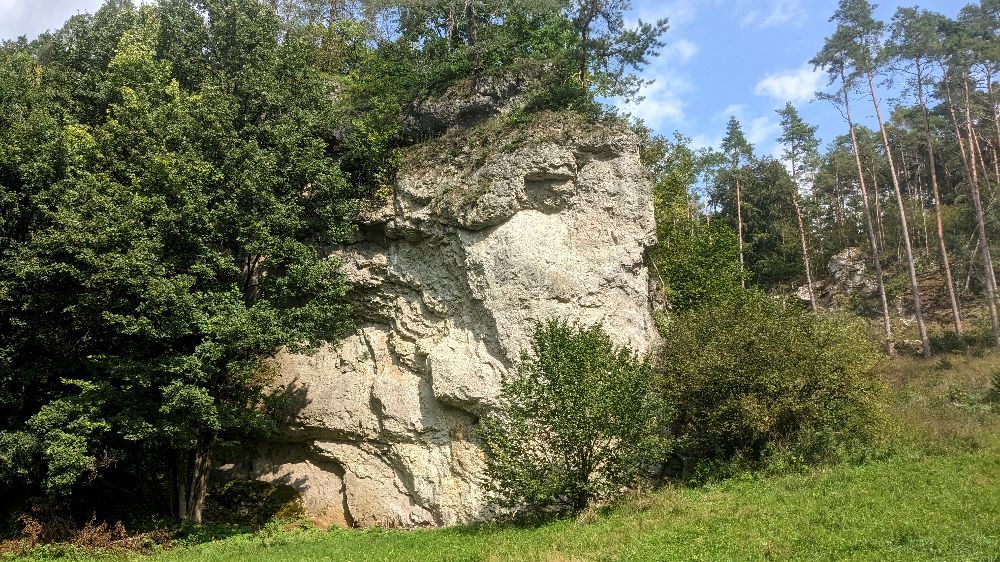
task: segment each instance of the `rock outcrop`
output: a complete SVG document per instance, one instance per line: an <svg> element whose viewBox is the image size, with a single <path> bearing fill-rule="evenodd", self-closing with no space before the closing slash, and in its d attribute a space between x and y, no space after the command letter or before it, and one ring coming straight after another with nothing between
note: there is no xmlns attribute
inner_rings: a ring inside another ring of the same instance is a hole
<svg viewBox="0 0 1000 562"><path fill-rule="evenodd" d="M868 270L864 253L862 249L857 247L848 247L832 256L827 268L828 278L817 278L813 285L814 293L821 306L832 309L837 309L840 305L840 300L851 295L871 296L877 289L876 281ZM808 289L804 284L796 289L796 296L804 302L809 301Z"/></svg>
<svg viewBox="0 0 1000 562"><path fill-rule="evenodd" d="M541 63L524 61L515 68L500 72L486 73L466 79L451 87L439 96L417 100L406 109L403 118L403 134L411 138L425 138L443 133L455 127L466 128L482 123L494 117L509 114L525 105L531 93L551 70Z"/></svg>
<svg viewBox="0 0 1000 562"><path fill-rule="evenodd" d="M470 130L458 130L411 150L402 161L393 198L362 225L360 240L333 253L356 288L356 333L312 356L285 354L278 358L280 391L292 407L289 424L246 468L260 479L291 484L302 492L307 513L323 522L347 525L432 526L468 522L489 514L481 485L485 458L476 437L477 418L494 406L503 378L512 375L538 321L556 318L603 324L615 340L646 352L657 337L650 310L645 252L654 241L651 184L639 160L637 139L626 129L587 121L575 115L545 113L505 130L494 121Z"/></svg>
<svg viewBox="0 0 1000 562"><path fill-rule="evenodd" d="M868 293L876 290L875 282L868 274L864 253L860 247L849 247L836 254L831 258L828 268L833 286L832 290L844 294L859 290Z"/></svg>

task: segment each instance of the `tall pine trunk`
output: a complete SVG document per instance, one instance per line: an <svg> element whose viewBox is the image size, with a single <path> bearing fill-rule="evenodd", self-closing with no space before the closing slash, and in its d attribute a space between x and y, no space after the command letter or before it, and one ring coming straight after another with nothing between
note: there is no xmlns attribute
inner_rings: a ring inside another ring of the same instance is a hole
<svg viewBox="0 0 1000 562"><path fill-rule="evenodd" d="M875 160L875 155L873 151L871 162L869 162L869 168L872 179L872 188L874 199L874 212L877 243L880 254L885 252L886 238L887 238L885 230L882 209L883 209L880 197L880 192L874 160Z"/></svg>
<svg viewBox="0 0 1000 562"><path fill-rule="evenodd" d="M930 343L923 317L921 298L916 273L905 205L894 160L875 91L872 72L867 72L867 79L870 93L877 120L880 128L900 215L901 236L904 245L917 324L923 348L923 355L929 358L931 354Z"/></svg>
<svg viewBox="0 0 1000 562"><path fill-rule="evenodd" d="M445 22L445 44L449 52L453 48L456 25L455 7L453 2L449 2Z"/></svg>
<svg viewBox="0 0 1000 562"><path fill-rule="evenodd" d="M742 217L742 206L741 187L738 175L735 180L737 212L738 232L738 245L741 276L741 284L745 289L746 285L746 276L744 250L743 220Z"/></svg>
<svg viewBox="0 0 1000 562"><path fill-rule="evenodd" d="M972 159L972 166L976 176L975 180L978 188L979 181L978 170L982 169L982 174L981 178L988 191L992 188L989 176L989 171L986 165L981 146L980 140L981 136L976 129L974 121L972 117L972 102L968 85L968 82L964 82L965 92L967 127L967 132L969 136L970 152ZM994 302L998 291L998 287L995 271L991 265L987 274L987 282L991 285L994 295ZM984 210L984 215L989 210L987 206Z"/></svg>
<svg viewBox="0 0 1000 562"><path fill-rule="evenodd" d="M792 173L793 185L792 198L798 225L803 256L803 260L807 283L808 293L811 305L812 311L817 313L817 306L814 291L806 232L799 201L797 172L794 159L793 157L792 162Z"/></svg>
<svg viewBox="0 0 1000 562"><path fill-rule="evenodd" d="M876 271L877 284L881 303L887 350L890 355L895 355L895 348L885 288L884 278L879 247L877 242L875 228L873 223L869 201L856 133L851 115L847 80L842 70L841 77L843 88L845 115L848 123L862 197L863 206L870 245L872 251L874 264Z"/></svg>
<svg viewBox="0 0 1000 562"><path fill-rule="evenodd" d="M936 159L933 142L928 111L924 98L922 84L923 79L920 61L916 60L916 74L918 100L923 116L925 137L927 142L928 160L935 209L936 229L941 260L942 271L947 285L955 330L956 334L962 334L963 330L960 307L957 296L945 239L939 187L936 166Z"/></svg>
<svg viewBox="0 0 1000 562"><path fill-rule="evenodd" d="M977 221L977 226L979 234L979 244L983 261L988 310L990 315L995 342L1000 347L1000 319L998 313L996 299L996 285L991 255L986 231L985 218L978 182L978 173L975 156L975 139L968 86L966 81L965 88L965 97L966 123L969 140L969 151L972 157L970 163L971 183L970 188Z"/></svg>
<svg viewBox="0 0 1000 562"><path fill-rule="evenodd" d="M967 182L971 185L972 178L969 161L966 150L964 136L961 131L949 82L949 71L942 66L943 76L943 82L946 90L947 100L946 100L952 122L955 132L960 152L961 159L963 166L963 174Z"/></svg>
<svg viewBox="0 0 1000 562"><path fill-rule="evenodd" d="M998 148L1000 148L1000 107L995 100L993 82L993 74L989 64L984 66L987 84L987 98L992 109L995 131L995 137L998 143ZM998 173L998 181L1000 181L1000 173Z"/></svg>

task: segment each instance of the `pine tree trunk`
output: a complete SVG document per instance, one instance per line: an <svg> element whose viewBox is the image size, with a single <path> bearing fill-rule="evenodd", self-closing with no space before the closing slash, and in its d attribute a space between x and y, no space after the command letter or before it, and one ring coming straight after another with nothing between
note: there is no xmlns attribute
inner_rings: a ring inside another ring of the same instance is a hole
<svg viewBox="0 0 1000 562"><path fill-rule="evenodd" d="M995 133L998 146L1000 146L1000 108L994 98L994 90L992 76L993 75L989 65L984 65L987 83L987 97L992 108L993 117L995 128ZM1000 181L1000 173L998 173L998 181Z"/></svg>
<svg viewBox="0 0 1000 562"><path fill-rule="evenodd" d="M741 275L741 283L742 287L746 288L746 276L744 252L744 243L743 228L742 211L741 188L738 176L735 181L737 210L738 234L738 245L740 265Z"/></svg>
<svg viewBox="0 0 1000 562"><path fill-rule="evenodd" d="M994 177L1000 183L1000 161L998 152L998 148L991 143L992 142L987 141L987 145L988 145L990 149L991 157L994 169Z"/></svg>
<svg viewBox="0 0 1000 562"><path fill-rule="evenodd" d="M849 95L847 88L847 79L841 71L841 78L843 85L845 112L849 127L851 141L854 154L862 197L863 206L870 245L872 250L874 264L876 271L877 284L881 302L887 350L890 355L895 355L895 348L885 289L884 276L881 263L881 259L872 218L857 139L850 110Z"/></svg>
<svg viewBox="0 0 1000 562"><path fill-rule="evenodd" d="M971 117L971 109L972 105L968 86L965 82L965 88L966 104L968 124L968 131L970 139L970 150L973 156L973 167L975 171L977 164L982 170L982 180L986 185L988 192L992 190L991 183L989 179L989 173L982 150L980 141L981 135L976 131L974 123ZM995 271L991 266L986 277L996 297L998 287ZM984 215L989 210L988 207L984 207Z"/></svg>
<svg viewBox="0 0 1000 562"><path fill-rule="evenodd" d="M936 228L942 269L948 289L955 331L958 334L963 334L963 329L960 308L952 276L952 272L945 239L939 187L936 169L936 160L928 112L923 94L922 85L923 76L919 59L916 66L917 74L917 87L918 99L923 116L926 142L928 151L928 160L935 210Z"/></svg>
<svg viewBox="0 0 1000 562"><path fill-rule="evenodd" d="M792 164L793 188L792 197L798 225L803 256L803 260L807 283L808 293L813 313L817 313L817 306L814 292L807 239L802 214L800 207L798 193L798 181L794 158L793 157Z"/></svg>
<svg viewBox="0 0 1000 562"><path fill-rule="evenodd" d="M963 167L963 173L967 182L971 185L972 181L972 177L964 139L959 123L955 109L955 105L950 88L948 71L942 66L944 77L943 82L945 86L947 94L947 103L958 143Z"/></svg>
<svg viewBox="0 0 1000 562"><path fill-rule="evenodd" d="M1000 347L1000 320L997 309L995 278L985 225L985 220L978 182L978 173L975 161L975 149L973 125L968 87L967 82L965 86L966 104L966 122L972 160L970 167L971 177L971 183L970 188L977 221L977 226L979 234L979 246L982 253L987 297L987 304L990 315L994 338Z"/></svg>
<svg viewBox="0 0 1000 562"><path fill-rule="evenodd" d="M597 16L593 6L588 2L586 6L581 12L580 19L578 25L581 41L580 49L578 55L578 77L581 87L588 88L588 83L587 79L589 62L589 56L588 52L590 40L591 28L593 21Z"/></svg>
<svg viewBox="0 0 1000 562"><path fill-rule="evenodd" d="M842 227L845 225L846 221L845 212L845 208L841 191L839 174L835 172L834 179L834 194L835 200L834 219L836 224Z"/></svg>
<svg viewBox="0 0 1000 562"><path fill-rule="evenodd" d="M882 207L880 197L880 191L877 180L877 174L874 166L874 162L870 162L870 170L872 178L872 189L874 197L875 224L876 228L877 248L881 255L885 252L886 235L884 227L884 222L882 214Z"/></svg>
<svg viewBox="0 0 1000 562"><path fill-rule="evenodd" d="M453 48L455 31L456 26L455 7L453 2L449 2L445 23L445 41L448 52Z"/></svg>
<svg viewBox="0 0 1000 562"><path fill-rule="evenodd" d="M882 136L894 189L896 196L900 217L901 236L903 240L911 286L916 319L925 357L931 357L930 342L924 321L921 301L907 221L905 205L887 134L881 114L876 94L874 89L873 76L869 71L867 78L871 97Z"/></svg>
<svg viewBox="0 0 1000 562"><path fill-rule="evenodd" d="M925 199L924 187L921 179L922 169L922 164L916 154L912 154L915 169L912 176L912 181L915 186L914 203L920 211L922 226L923 243L924 247L923 252L925 256L930 254L929 233L927 215L924 203Z"/></svg>

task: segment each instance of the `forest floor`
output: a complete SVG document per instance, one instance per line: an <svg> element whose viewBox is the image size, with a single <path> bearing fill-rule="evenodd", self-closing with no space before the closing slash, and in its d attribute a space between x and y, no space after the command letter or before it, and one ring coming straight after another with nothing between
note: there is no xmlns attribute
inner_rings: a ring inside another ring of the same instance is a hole
<svg viewBox="0 0 1000 562"><path fill-rule="evenodd" d="M261 531L234 534L212 541L194 534L166 549L146 555L93 555L65 549L36 549L27 559L107 560L126 559L146 562L219 561L382 560L391 561L474 560L1000 560L1000 413L993 378L1000 378L1000 354L948 354L929 360L898 358L886 367L885 376L893 397L891 413L899 429L889 438L891 445L861 461L779 475L752 474L698 487L674 486L636 496L614 508L531 527L485 525L421 531L317 529L272 525Z"/></svg>

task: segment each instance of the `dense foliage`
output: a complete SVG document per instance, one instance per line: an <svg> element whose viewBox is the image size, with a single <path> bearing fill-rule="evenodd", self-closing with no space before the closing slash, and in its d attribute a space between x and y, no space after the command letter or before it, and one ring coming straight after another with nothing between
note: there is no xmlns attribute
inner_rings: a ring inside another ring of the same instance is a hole
<svg viewBox="0 0 1000 562"><path fill-rule="evenodd" d="M659 137L647 138L642 155L644 161L653 173L653 203L656 222L657 245L650 254L651 275L673 311L688 310L720 298L740 285L746 276L740 265L736 230L724 222L705 220L700 211L694 204L691 190L704 170L703 158L688 146L688 140L678 134L672 141Z"/></svg>
<svg viewBox="0 0 1000 562"><path fill-rule="evenodd" d="M667 23L625 25L625 1L467 2L264 0L164 0L154 3L108 0L96 13L76 15L57 31L0 45L0 487L4 509L18 510L34 499L78 515L96 510L114 517L164 513L200 521L214 451L270 432L281 398L268 396L269 359L282 347L305 352L339 337L350 327L345 296L348 289L327 249L352 237L357 210L385 196L393 181L396 149L410 142L402 127L404 110L417 99L437 94L453 83L521 63L547 69L526 111L556 106L601 114L596 96L633 96L640 82L634 75L658 49Z"/></svg>
<svg viewBox="0 0 1000 562"><path fill-rule="evenodd" d="M524 357L518 376L504 383L501 408L481 420L481 433L488 452L488 476L500 504L517 511L580 511L595 501L615 499L635 483L642 469L660 459L665 450L659 420L662 413L652 389L652 375L647 361L626 348L617 347L600 327L582 327L551 321L538 327L532 340L532 353Z"/></svg>
<svg viewBox="0 0 1000 562"><path fill-rule="evenodd" d="M724 299L678 317L666 326L664 337L667 342L658 358L664 401L674 416L671 423L675 454L684 461L686 470L698 468L699 463L734 463L739 466L758 466L765 461L784 461L796 464L828 460L849 446L867 443L880 429L882 401L875 371L881 356L860 322L838 317L815 316L755 290L735 291Z"/></svg>
<svg viewBox="0 0 1000 562"><path fill-rule="evenodd" d="M354 198L337 161L329 158L337 124L329 103L330 85L306 63L310 52L297 42L280 40L278 21L266 7L250 0L204 4L164 1L158 9L111 2L93 16L77 16L58 32L39 39L33 50L7 47L3 53L4 107L2 187L6 199L0 277L2 415L3 484L24 493L66 498L83 485L98 494L108 485L174 487L174 511L198 519L213 446L268 429L262 395L268 380L264 360L282 346L306 348L337 337L346 328L345 284L320 247L343 239L351 231L347 218Z"/></svg>
<svg viewBox="0 0 1000 562"><path fill-rule="evenodd" d="M491 484L501 504L518 512L578 511L591 503L612 500L660 466L659 475L688 478L720 475L720 470L803 465L830 461L873 444L885 426L883 390L876 373L882 358L861 321L839 316L818 316L757 291L736 286L709 302L674 316L662 324L666 343L658 353L654 370L627 349L617 348L599 327L583 329L554 321L539 327L519 375L504 384L501 409L483 418L481 433L487 448Z"/></svg>

